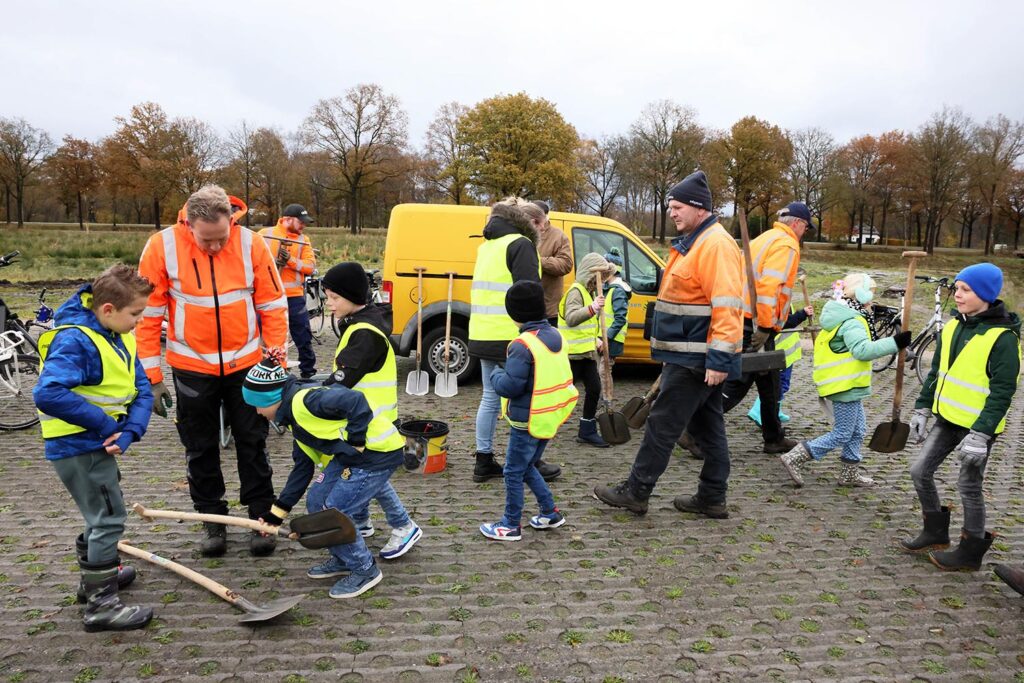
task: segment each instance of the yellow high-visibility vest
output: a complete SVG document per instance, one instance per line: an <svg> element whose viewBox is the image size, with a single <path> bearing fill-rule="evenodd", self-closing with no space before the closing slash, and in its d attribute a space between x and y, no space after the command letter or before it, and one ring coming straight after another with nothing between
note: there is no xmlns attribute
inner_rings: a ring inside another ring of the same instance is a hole
<svg viewBox="0 0 1024 683"><path fill-rule="evenodd" d="M581 354L596 350L596 340L600 333L596 316L583 322L575 327L570 327L565 320L565 307L568 294L575 289L581 293L584 308L590 306L593 300L586 288L578 282L574 282L566 291L559 304L558 313L558 329L566 341L568 346L567 353L572 354Z"/></svg>
<svg viewBox="0 0 1024 683"><path fill-rule="evenodd" d="M833 395L855 388L871 387L871 362L856 359L849 350L839 354L833 351L828 343L835 337L842 324L831 330L823 330L818 334L814 347L814 367L812 376L820 396L825 397ZM864 327L866 332L870 335L867 321L859 315L857 319Z"/></svg>
<svg viewBox="0 0 1024 683"><path fill-rule="evenodd" d="M513 277L507 265L507 248L516 240L529 238L517 233L486 241L478 248L471 289L471 312L469 324L469 339L476 341L501 341L515 339L519 333L518 327L505 310L505 295L513 283Z"/></svg>
<svg viewBox="0 0 1024 683"><path fill-rule="evenodd" d="M612 284L609 288L607 293L603 312L604 316L605 330L609 329L614 320L613 299L613 291L616 286ZM628 319L627 323L623 325L613 338L610 338L609 341L616 341L624 344L626 339L628 327Z"/></svg>
<svg viewBox="0 0 1024 683"><path fill-rule="evenodd" d="M366 449L378 452L388 452L403 448L406 440L399 433L395 424L398 419L397 402L397 366L394 352L389 339L380 329L369 323L359 322L351 325L344 332L336 349L332 363L332 372L337 370L336 359L340 352L347 347L352 335L359 330L368 330L380 336L387 344L387 355L384 363L378 371L364 375L352 389L363 394L373 414L366 436Z"/></svg>
<svg viewBox="0 0 1024 683"><path fill-rule="evenodd" d="M574 385L565 343L559 352L552 352L537 336L536 332L527 332L520 335L512 344L520 342L526 345L534 359L534 383L528 423L517 422L507 416L508 398L502 398L502 412L511 426L528 430L531 436L538 439L552 439L562 424L568 419L575 407L578 400L578 391Z"/></svg>

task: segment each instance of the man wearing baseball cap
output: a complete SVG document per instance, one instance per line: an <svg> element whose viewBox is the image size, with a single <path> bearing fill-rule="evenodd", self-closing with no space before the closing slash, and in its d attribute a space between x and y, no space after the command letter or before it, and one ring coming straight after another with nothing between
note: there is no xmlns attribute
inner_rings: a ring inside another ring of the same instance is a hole
<svg viewBox="0 0 1024 683"><path fill-rule="evenodd" d="M308 237L303 234L305 227L315 220L302 205L293 203L285 207L280 218L275 226L261 230L260 234L268 240L275 255L288 303L289 332L298 354L300 376L305 379L316 373L316 360L312 345L312 336L305 298L305 277L314 274L316 267L315 256Z"/></svg>

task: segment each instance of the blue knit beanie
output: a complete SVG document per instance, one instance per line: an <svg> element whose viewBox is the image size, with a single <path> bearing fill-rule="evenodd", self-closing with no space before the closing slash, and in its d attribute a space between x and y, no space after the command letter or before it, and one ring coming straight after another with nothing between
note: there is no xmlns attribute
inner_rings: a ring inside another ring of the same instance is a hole
<svg viewBox="0 0 1024 683"><path fill-rule="evenodd" d="M604 254L604 258L611 263L621 268L623 265L623 259L621 254L618 248L612 247L608 252Z"/></svg>
<svg viewBox="0 0 1024 683"><path fill-rule="evenodd" d="M979 263L965 268L955 277L956 281L963 281L984 301L990 304L994 303L999 296L1003 283L1003 275L1001 269L990 263Z"/></svg>
<svg viewBox="0 0 1024 683"><path fill-rule="evenodd" d="M243 381L242 392L245 402L257 408L272 406L282 400L283 388L287 380L288 376L284 368L275 360L267 358L251 368L246 375Z"/></svg>

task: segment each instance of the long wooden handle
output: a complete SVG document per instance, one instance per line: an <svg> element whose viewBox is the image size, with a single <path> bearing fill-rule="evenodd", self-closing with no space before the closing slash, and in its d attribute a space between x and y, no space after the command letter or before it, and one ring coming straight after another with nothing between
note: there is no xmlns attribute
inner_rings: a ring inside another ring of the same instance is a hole
<svg viewBox="0 0 1024 683"><path fill-rule="evenodd" d="M449 361L449 353L451 329L453 289L454 272L448 272L449 279L448 284L445 337L444 358L445 360L446 374Z"/></svg>
<svg viewBox="0 0 1024 683"><path fill-rule="evenodd" d="M422 274L425 269L421 267L416 267L418 281L417 290L418 294L417 299L418 308L417 315L417 328L416 371L420 372L421 360L422 338L422 311L423 295Z"/></svg>
<svg viewBox="0 0 1024 683"><path fill-rule="evenodd" d="M605 383L607 390L605 400L610 402L613 398L613 392L610 368L608 360L608 351L607 330L605 326L604 315L604 308L602 307L597 313L600 332L603 346L601 356L602 369L605 377ZM603 295L603 279L600 272L596 272L596 291L598 295Z"/></svg>
<svg viewBox="0 0 1024 683"><path fill-rule="evenodd" d="M646 401L648 400L659 390L662 376L659 374L654 381L651 386L647 393L644 395L643 400Z"/></svg>
<svg viewBox="0 0 1024 683"><path fill-rule="evenodd" d="M117 545L119 552L138 558L170 570L204 588L233 605L237 605L239 601L244 598L225 586L195 571L161 556L132 546L121 540Z"/></svg>
<svg viewBox="0 0 1024 683"><path fill-rule="evenodd" d="M799 279L801 285L803 298L805 307L810 306L809 297L804 274L803 276L802 274ZM810 331L812 339L812 343L816 341L817 331L812 325Z"/></svg>
<svg viewBox="0 0 1024 683"><path fill-rule="evenodd" d="M740 224L742 249L744 257L748 283L748 293L750 300L752 334L757 330L757 300L755 274L752 261L752 257L750 247L750 241L745 209L742 207L738 207L738 213Z"/></svg>
<svg viewBox="0 0 1024 683"><path fill-rule="evenodd" d="M196 521L223 524L232 526L241 527L273 535L279 535L286 538L297 539L298 535L294 533L289 533L280 527L266 524L259 521L226 515L222 515L171 510L161 510L149 509L138 503L132 505L133 511L145 520L160 519L169 519L181 521Z"/></svg>
<svg viewBox="0 0 1024 683"><path fill-rule="evenodd" d="M906 331L910 329L910 324L913 291L918 257L919 258L928 256L926 252L911 252L903 252L903 257L909 257L906 291L904 296L901 325L901 330ZM897 366L896 381L894 391L892 416L893 422L898 422L900 415L900 409L902 398L903 383L906 357L906 348L899 350Z"/></svg>

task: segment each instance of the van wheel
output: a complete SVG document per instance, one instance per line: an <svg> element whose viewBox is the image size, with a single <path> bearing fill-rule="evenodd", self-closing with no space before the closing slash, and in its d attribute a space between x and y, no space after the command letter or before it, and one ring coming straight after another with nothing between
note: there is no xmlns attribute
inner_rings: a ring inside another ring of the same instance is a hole
<svg viewBox="0 0 1024 683"><path fill-rule="evenodd" d="M468 346L468 335L465 329L452 325L451 334L448 371L456 377L456 382L460 384L467 383L477 373L479 366L478 359L469 357ZM444 372L444 350L445 332L444 327L440 326L425 333L423 340L423 351L424 369L431 379Z"/></svg>

